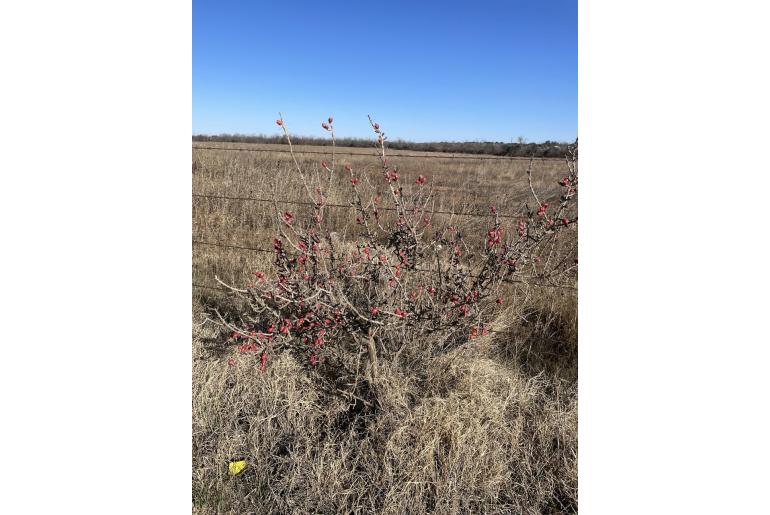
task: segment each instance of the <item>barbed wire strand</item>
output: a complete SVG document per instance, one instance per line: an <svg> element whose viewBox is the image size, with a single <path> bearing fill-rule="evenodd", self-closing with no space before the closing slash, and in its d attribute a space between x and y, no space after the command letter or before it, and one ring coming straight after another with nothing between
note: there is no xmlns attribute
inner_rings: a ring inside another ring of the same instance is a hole
<svg viewBox="0 0 770 515"><path fill-rule="evenodd" d="M274 199L268 199L252 197L242 197L218 195L209 195L192 193L193 198L200 198L230 200L249 201L265 203L273 203ZM459 216L465 216L487 218L491 218L495 215L460 211L432 210L426 210L421 213L428 214L441 214ZM300 205L313 206L317 204L307 201L294 201L279 199L274 202L292 205ZM342 208L348 209L355 208L355 206L347 204L324 203L323 207ZM501 218L513 219L526 216L523 214L515 215L509 214L497 214ZM384 207L378 207L377 211L396 211L396 208Z"/></svg>
<svg viewBox="0 0 770 515"><path fill-rule="evenodd" d="M440 155L398 154L391 154L389 158L398 158L400 157L411 158L463 160L497 160L501 161L528 160L532 159L531 157L521 156L464 156L452 155L450 156ZM192 146L192 150L219 150L230 151L253 152L280 153L290 153L293 151L286 149L255 149L249 148L227 147ZM335 155L346 155L378 158L378 154L371 154L363 152L343 152L335 151ZM316 151L301 151L295 150L293 154L317 154L328 155L332 152ZM562 160L562 157L537 157L534 159L547 160Z"/></svg>
<svg viewBox="0 0 770 515"><path fill-rule="evenodd" d="M217 291L225 292L229 291L225 288L220 286L212 286L204 285L193 283L192 285L194 288L214 290ZM506 334L510 331L503 331L491 329L487 329L489 333Z"/></svg>
<svg viewBox="0 0 770 515"><path fill-rule="evenodd" d="M193 240L192 244L205 245L224 248L230 248L242 250L246 250L265 253L274 253L275 250L231 245L218 243L219 242L206 242ZM561 285L556 285L544 283L534 283L526 281L516 280L503 280L507 283L518 283L531 284L536 286L551 287L551 288L564 289L577 290L576 287ZM437 270L420 269L415 269L416 271L424 273L432 273ZM472 274L467 277L474 278L478 278L478 276Z"/></svg>
<svg viewBox="0 0 770 515"><path fill-rule="evenodd" d="M267 249L250 247L246 247L233 245L223 244L216 242L208 242L192 240L193 245L204 245L220 247L227 248L231 248L258 252L269 253L273 253L275 250Z"/></svg>

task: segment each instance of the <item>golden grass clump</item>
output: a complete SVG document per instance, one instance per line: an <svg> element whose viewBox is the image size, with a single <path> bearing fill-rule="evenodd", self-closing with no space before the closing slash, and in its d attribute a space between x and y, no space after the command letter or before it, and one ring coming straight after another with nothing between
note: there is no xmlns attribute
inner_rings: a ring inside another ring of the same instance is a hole
<svg viewBox="0 0 770 515"><path fill-rule="evenodd" d="M546 374L529 375L513 361L501 361L496 354L511 335L498 335L473 347L461 348L436 360L429 368L411 378L390 369L383 369L381 404L376 410L323 392L299 362L289 355L278 355L262 373L257 355L235 355L216 346L217 328L207 326L197 329L193 344L193 498L199 513L569 513L577 510L577 385ZM227 462L245 458L248 469L233 478L228 475Z"/></svg>

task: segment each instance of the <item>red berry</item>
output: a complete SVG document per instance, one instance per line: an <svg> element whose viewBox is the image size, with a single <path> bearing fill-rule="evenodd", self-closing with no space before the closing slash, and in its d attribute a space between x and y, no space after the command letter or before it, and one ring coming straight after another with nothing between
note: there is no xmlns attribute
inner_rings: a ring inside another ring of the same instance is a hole
<svg viewBox="0 0 770 515"><path fill-rule="evenodd" d="M261 361L260 368L263 372L265 370L268 357L266 352L263 352L261 356Z"/></svg>

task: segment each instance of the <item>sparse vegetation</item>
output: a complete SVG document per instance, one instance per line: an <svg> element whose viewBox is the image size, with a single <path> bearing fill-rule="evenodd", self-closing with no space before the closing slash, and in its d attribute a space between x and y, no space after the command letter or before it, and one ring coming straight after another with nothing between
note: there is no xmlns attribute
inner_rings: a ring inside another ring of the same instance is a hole
<svg viewBox="0 0 770 515"><path fill-rule="evenodd" d="M382 139L378 164L371 150L344 159L313 159L303 155L196 150L193 163L194 206L193 283L207 287L193 292L193 503L199 512L316 513L565 513L577 511L577 394L576 231L577 159L485 162L398 158L398 153L386 155ZM228 462L243 458L248 466L238 475L228 476Z"/></svg>

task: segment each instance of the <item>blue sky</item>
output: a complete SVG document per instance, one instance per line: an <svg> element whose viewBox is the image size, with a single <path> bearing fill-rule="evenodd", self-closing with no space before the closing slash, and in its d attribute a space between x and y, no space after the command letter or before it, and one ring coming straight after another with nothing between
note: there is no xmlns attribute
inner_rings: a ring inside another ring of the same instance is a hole
<svg viewBox="0 0 770 515"><path fill-rule="evenodd" d="M457 2L358 1L354 2L207 1L193 0L193 133L276 133L277 111L282 111L288 127L295 134L324 136L319 123L333 113L339 136L371 137L366 115L371 113L391 138L417 141L458 140L510 141L521 135L531 141L572 141L577 135L577 0Z"/></svg>

